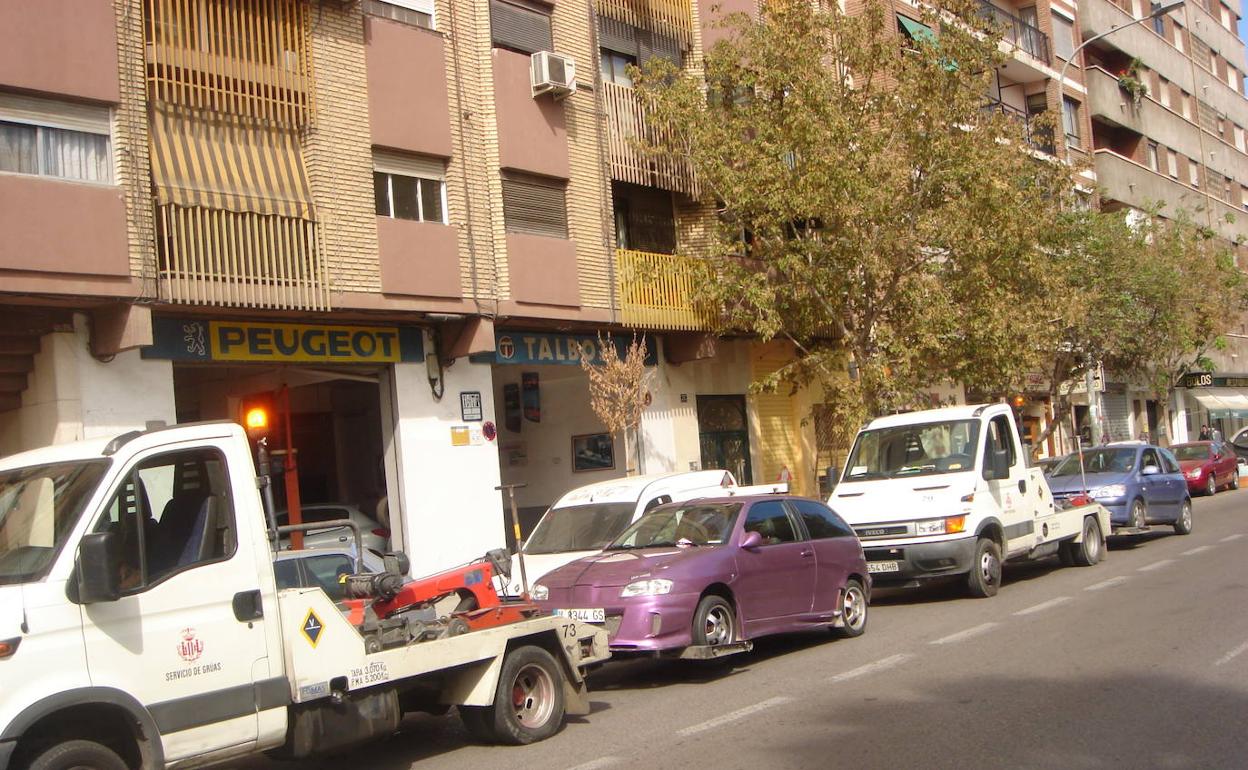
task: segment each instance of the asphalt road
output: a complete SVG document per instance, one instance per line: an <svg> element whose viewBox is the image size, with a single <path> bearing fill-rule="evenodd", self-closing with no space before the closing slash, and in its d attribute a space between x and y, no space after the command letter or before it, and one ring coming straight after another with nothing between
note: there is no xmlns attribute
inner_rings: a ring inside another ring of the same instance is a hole
<svg viewBox="0 0 1248 770"><path fill-rule="evenodd" d="M864 637L839 641L817 632L766 639L725 669L716 672L678 662L639 660L609 663L590 676L593 715L573 719L558 736L529 747L474 746L455 717L410 716L395 737L349 755L347 762L359 769L525 767L562 768L762 768L854 767L867 768L1248 768L1248 489L1195 500L1193 533L1185 538L1162 532L1111 544L1107 559L1093 568L1061 568L1056 559L1007 568L1005 585L993 600L969 600L954 586L876 593ZM239 768L342 768L339 758L292 764L258 760Z"/></svg>

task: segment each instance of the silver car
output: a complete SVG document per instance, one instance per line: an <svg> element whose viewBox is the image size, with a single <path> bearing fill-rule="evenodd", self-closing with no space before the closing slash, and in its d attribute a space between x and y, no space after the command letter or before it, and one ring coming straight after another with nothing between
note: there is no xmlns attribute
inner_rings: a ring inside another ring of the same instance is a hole
<svg viewBox="0 0 1248 770"><path fill-rule="evenodd" d="M348 519L355 522L359 527L365 549L379 555L389 551L390 531L374 519L366 515L353 505L336 503L318 503L301 506L301 518L304 523L326 523L326 529L315 529L304 533L304 549L349 548L353 542L353 535L350 529L344 526L334 526L333 522ZM289 513L284 510L276 513L277 525L282 526L289 524ZM281 537L281 550L290 550L290 533Z"/></svg>
<svg viewBox="0 0 1248 770"><path fill-rule="evenodd" d="M356 573L353 548L334 548L320 549L288 550L278 553L274 559L274 568L278 589L295 588L321 588L332 601L341 601L344 597L344 589L340 577ZM369 573L380 573L385 569L381 558L366 551L363 557L362 571Z"/></svg>

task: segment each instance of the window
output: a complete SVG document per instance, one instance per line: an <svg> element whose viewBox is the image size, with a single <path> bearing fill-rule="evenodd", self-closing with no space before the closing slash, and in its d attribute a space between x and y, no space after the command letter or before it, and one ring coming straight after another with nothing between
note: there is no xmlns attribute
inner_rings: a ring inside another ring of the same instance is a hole
<svg viewBox="0 0 1248 770"><path fill-rule="evenodd" d="M545 177L507 172L502 181L505 229L509 232L524 233L559 238L567 238L566 182Z"/></svg>
<svg viewBox="0 0 1248 770"><path fill-rule="evenodd" d="M1245 136L1244 129L1238 125L1233 125L1232 131L1233 145L1242 152L1245 152Z"/></svg>
<svg viewBox="0 0 1248 770"><path fill-rule="evenodd" d="M647 502L643 510L644 514L659 506L668 503L672 501L672 497L669 495L660 495Z"/></svg>
<svg viewBox="0 0 1248 770"><path fill-rule="evenodd" d="M1176 179L1178 178L1178 154L1172 149L1167 149L1167 170L1170 177Z"/></svg>
<svg viewBox="0 0 1248 770"><path fill-rule="evenodd" d="M120 586L123 593L138 592L179 573L203 564L223 560L233 554L235 546L232 500L226 462L220 452L214 449L196 449L156 456L140 463L122 483L106 509L106 514L96 525L95 532L116 532L120 541L121 563Z"/></svg>
<svg viewBox="0 0 1248 770"><path fill-rule="evenodd" d="M1164 38L1165 34L1164 15L1160 15L1152 17L1152 27L1155 33ZM1149 10L1150 13L1155 13L1161 5L1158 3L1150 3Z"/></svg>
<svg viewBox="0 0 1248 770"><path fill-rule="evenodd" d="M374 189L376 214L385 217L446 224L445 188L445 161L429 157L374 151Z"/></svg>
<svg viewBox="0 0 1248 770"><path fill-rule="evenodd" d="M341 576L354 574L355 566L350 558L341 554L328 554L309 557L303 560L303 568L306 574L308 587L320 587L331 601L338 601L344 598L345 586L340 580Z"/></svg>
<svg viewBox="0 0 1248 770"><path fill-rule="evenodd" d="M434 0L363 0L362 9L367 14L389 19L412 26L428 29L434 29Z"/></svg>
<svg viewBox="0 0 1248 770"><path fill-rule="evenodd" d="M99 482L109 467L108 460L94 460L87 462L70 462L25 467L0 472L0 585L13 585L40 579L52 563L78 522L83 510L92 497Z"/></svg>
<svg viewBox="0 0 1248 770"><path fill-rule="evenodd" d="M600 56L600 72L603 81L626 87L632 87L633 83L628 72L628 67L637 65L636 57L605 49L601 49Z"/></svg>
<svg viewBox="0 0 1248 770"><path fill-rule="evenodd" d="M19 173L109 184L113 183L109 109L4 93L0 93L0 171Z"/></svg>
<svg viewBox="0 0 1248 770"><path fill-rule="evenodd" d="M1200 188L1200 168L1198 163L1189 159L1189 179L1191 187Z"/></svg>
<svg viewBox="0 0 1248 770"><path fill-rule="evenodd" d="M1079 126L1079 103L1068 97L1063 97L1063 125L1067 146L1077 148L1081 147L1081 142Z"/></svg>
<svg viewBox="0 0 1248 770"><path fill-rule="evenodd" d="M1055 13L1051 15L1052 23L1055 54L1063 60L1071 60L1075 48L1073 22Z"/></svg>
<svg viewBox="0 0 1248 770"><path fill-rule="evenodd" d="M1224 183L1223 190L1224 200L1229 203L1232 201L1233 191L1233 180L1228 177L1224 177Z"/></svg>
<svg viewBox="0 0 1248 770"><path fill-rule="evenodd" d="M1146 153L1146 159L1149 168L1154 171L1159 171L1158 146L1156 142L1149 141L1147 144Z"/></svg>
<svg viewBox="0 0 1248 770"><path fill-rule="evenodd" d="M519 1L490 0L490 13L492 42L495 47L505 48L524 53L554 50L550 10L546 7L535 3L528 3Z"/></svg>
<svg viewBox="0 0 1248 770"><path fill-rule="evenodd" d="M1190 94L1181 90L1180 95L1181 112L1186 119L1191 120L1192 118L1192 98Z"/></svg>
<svg viewBox="0 0 1248 770"><path fill-rule="evenodd" d="M799 539L783 503L779 500L756 502L750 507L743 527L745 532L758 532L762 539L764 545L768 545L795 542Z"/></svg>
<svg viewBox="0 0 1248 770"><path fill-rule="evenodd" d="M1141 470L1142 471L1150 466L1160 469L1161 467L1160 463L1154 450L1150 448L1149 449L1145 449L1142 455Z"/></svg>
<svg viewBox="0 0 1248 770"><path fill-rule="evenodd" d="M1006 455L1006 463L1008 467L1014 467L1018 454L1009 421L1005 415L998 415L989 422L986 443L986 451L983 474L985 479L1008 478L1008 470L1005 476L994 475L993 468L994 457L996 452L1004 451Z"/></svg>
<svg viewBox="0 0 1248 770"><path fill-rule="evenodd" d="M1160 79L1158 94L1159 101L1163 106L1168 108L1171 107L1171 84L1164 79Z"/></svg>
<svg viewBox="0 0 1248 770"><path fill-rule="evenodd" d="M802 520L811 539L818 539L851 536L855 533L839 516L822 504L814 501L804 500L789 500L790 504L794 507Z"/></svg>
<svg viewBox="0 0 1248 770"><path fill-rule="evenodd" d="M1192 35L1191 42L1191 56L1197 65L1211 72L1215 71L1216 66L1212 49L1202 40L1198 37Z"/></svg>

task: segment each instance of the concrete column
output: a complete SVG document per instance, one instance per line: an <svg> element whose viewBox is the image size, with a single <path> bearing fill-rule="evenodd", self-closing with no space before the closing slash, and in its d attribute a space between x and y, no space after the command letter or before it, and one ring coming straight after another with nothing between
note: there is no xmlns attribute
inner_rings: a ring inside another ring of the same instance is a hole
<svg viewBox="0 0 1248 770"><path fill-rule="evenodd" d="M390 489L389 513L395 536L412 560L412 576L425 575L479 558L490 549L504 547L505 538L502 495L493 488L500 483L498 442L475 437L469 446L454 446L452 429L459 426L470 427L478 437L482 423L466 423L461 420L459 392L476 390L482 396L484 420L496 422L491 366L460 359L444 372L445 390L440 400L433 399L424 363L395 363L391 373L391 386L395 478Z"/></svg>

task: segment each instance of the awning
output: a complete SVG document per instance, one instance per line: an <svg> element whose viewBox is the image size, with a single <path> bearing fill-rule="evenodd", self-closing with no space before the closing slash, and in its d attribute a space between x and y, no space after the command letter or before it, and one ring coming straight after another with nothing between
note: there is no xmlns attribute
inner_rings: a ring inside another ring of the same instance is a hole
<svg viewBox="0 0 1248 770"><path fill-rule="evenodd" d="M312 199L296 133L292 131L228 117L191 119L178 112L158 108L153 115L150 134L152 173L158 203L203 208L295 217L313 219Z"/></svg>
<svg viewBox="0 0 1248 770"><path fill-rule="evenodd" d="M1232 388L1201 388L1186 391L1209 413L1248 413L1248 394L1238 389Z"/></svg>
<svg viewBox="0 0 1248 770"><path fill-rule="evenodd" d="M917 42L926 42L935 44L937 41L937 36L931 28L919 22L913 20L901 14L897 14L897 19L903 30L909 37Z"/></svg>

